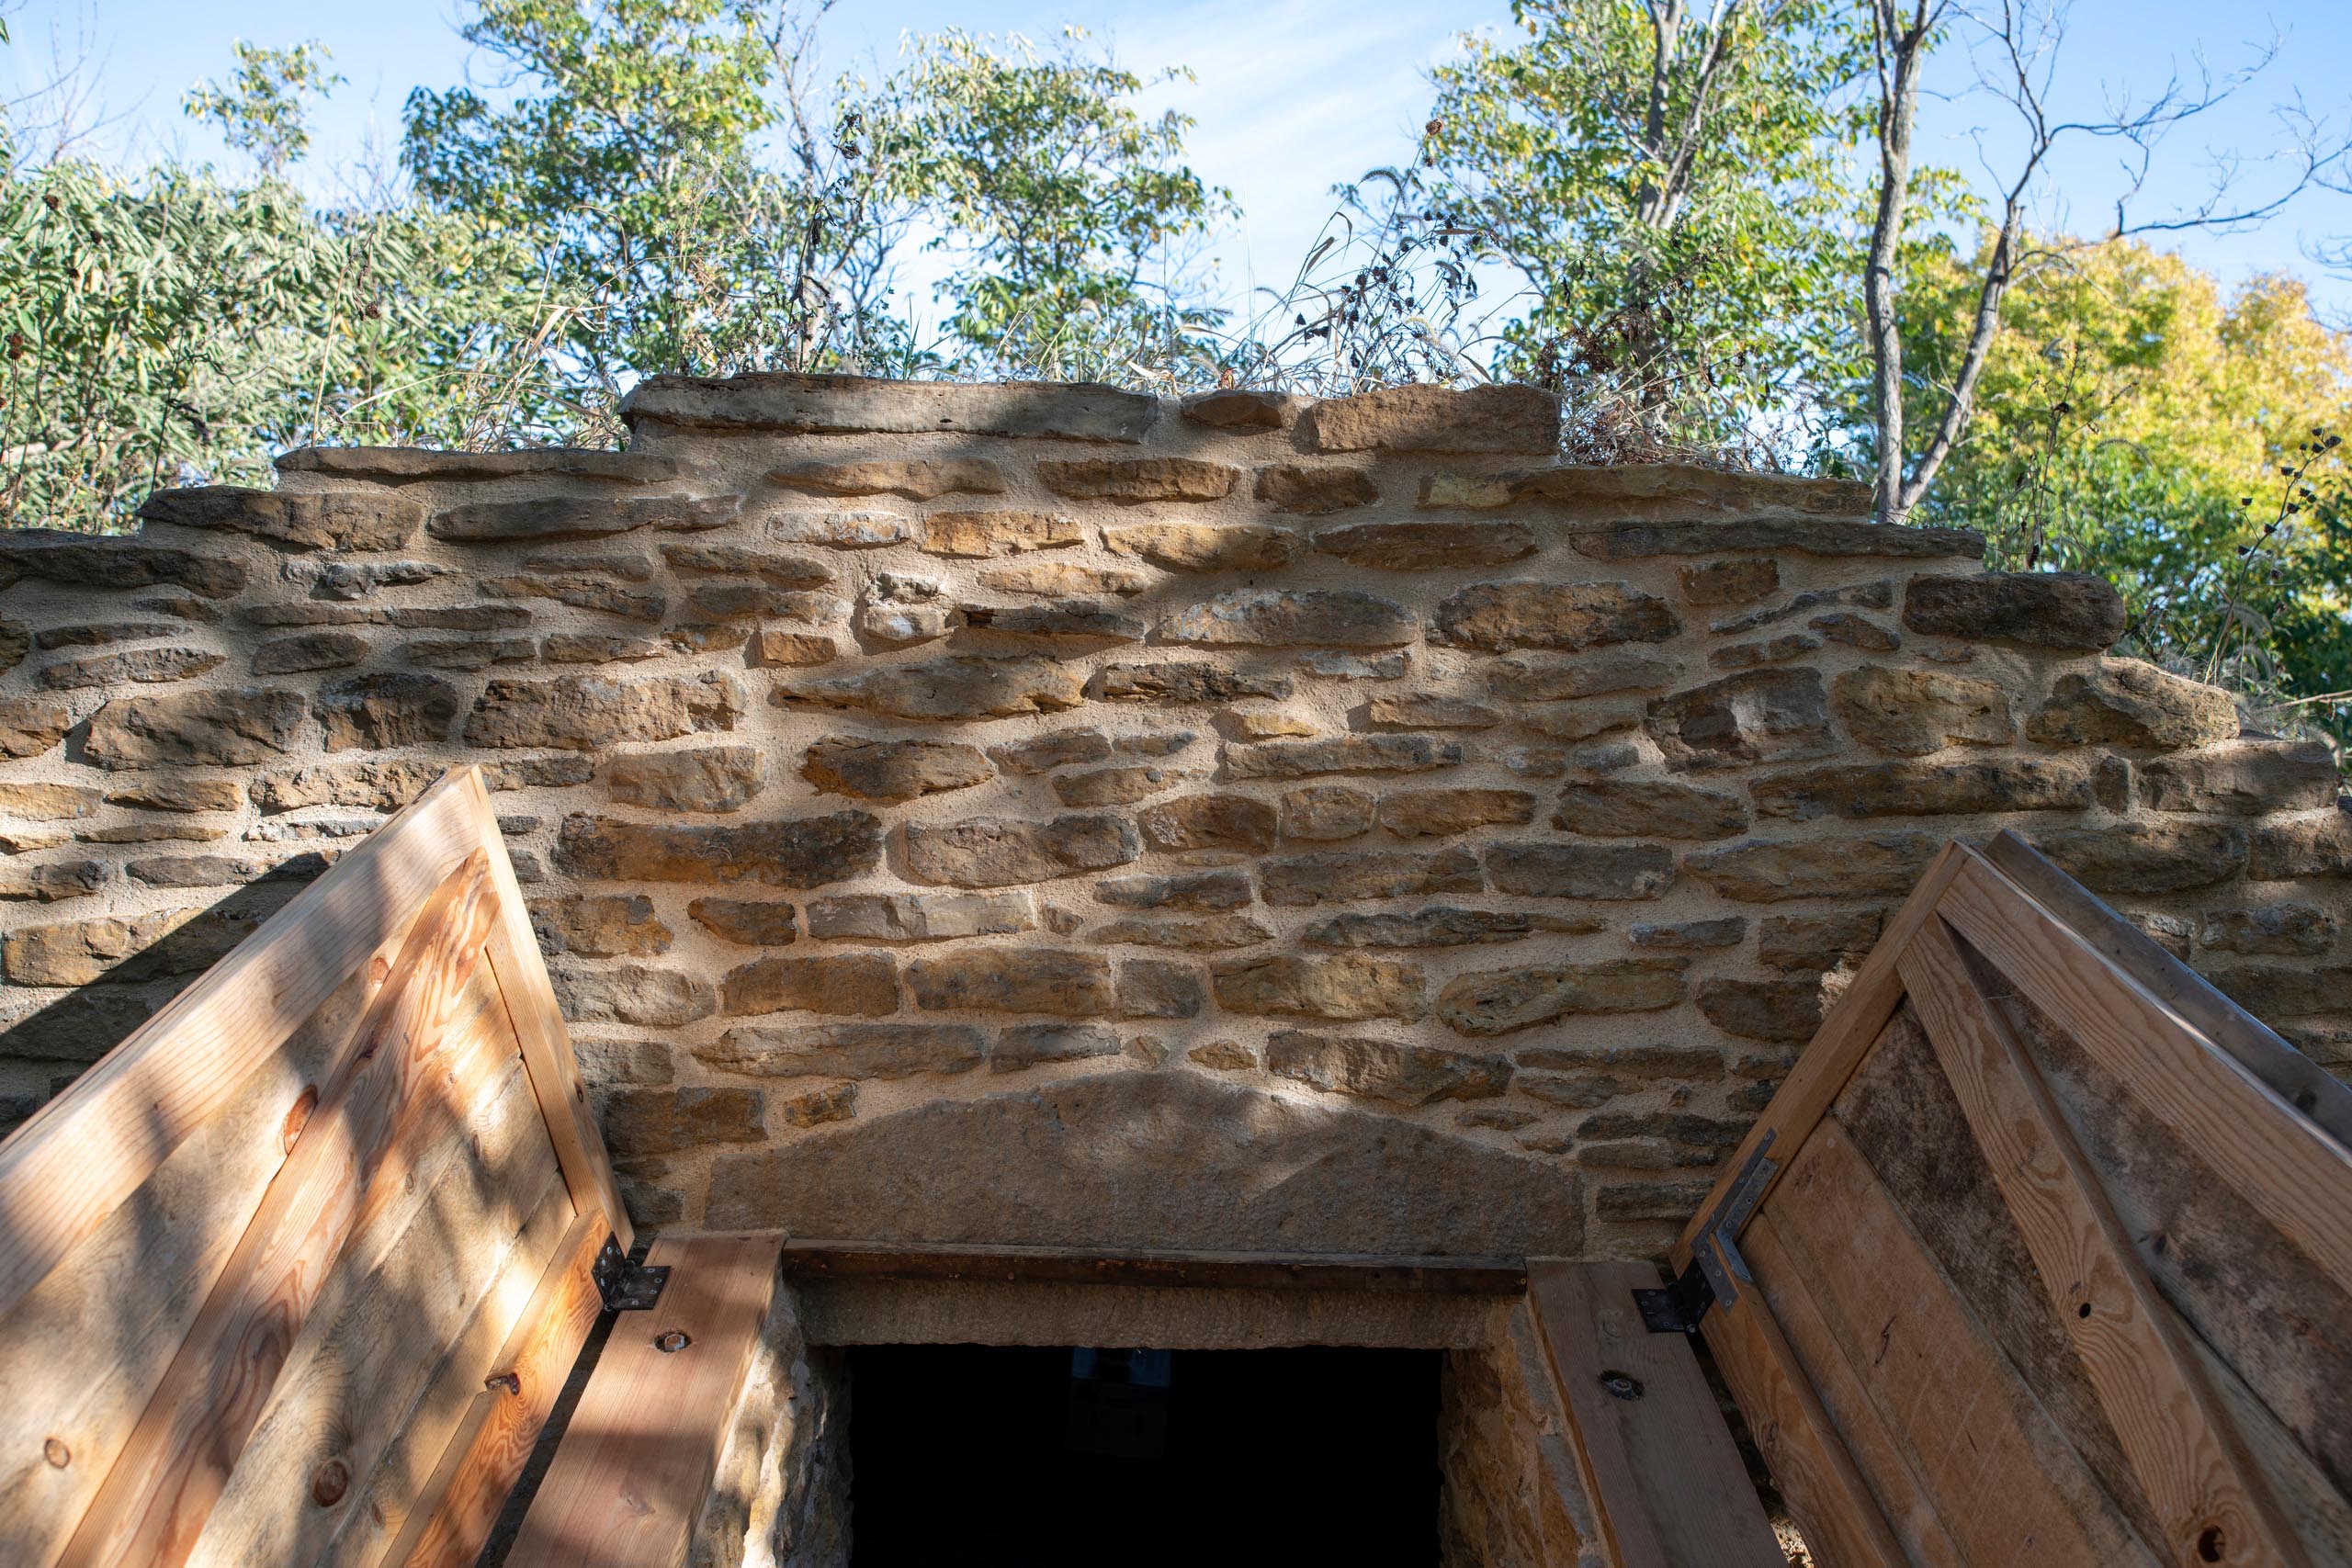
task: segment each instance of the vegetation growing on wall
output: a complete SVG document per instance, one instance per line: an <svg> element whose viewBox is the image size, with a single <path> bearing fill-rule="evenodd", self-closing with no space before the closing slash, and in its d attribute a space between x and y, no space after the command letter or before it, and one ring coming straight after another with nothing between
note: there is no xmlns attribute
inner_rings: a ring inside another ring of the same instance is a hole
<svg viewBox="0 0 2352 1568"><path fill-rule="evenodd" d="M2352 349L2285 275L2229 289L2131 231L2086 241L2023 223L2038 160L2069 130L2142 148L2245 84L2172 85L2100 126L2053 127L2040 107L2060 28L2012 2L1980 11L1841 0L1516 0L1516 29L1474 37L1432 75L1430 118L1409 156L1338 186L1334 218L1289 286L1233 301L1197 260L1235 204L1186 161L1187 119L1137 107L1155 83L1073 30L1046 47L956 30L913 38L879 78L826 74L806 0L477 0L462 27L496 79L410 95L396 169L323 204L303 194L309 110L341 82L323 49L236 44L229 73L187 98L246 166L105 167L1 121L0 503L17 526L114 527L158 483L260 481L272 454L309 441L469 446L618 440L616 402L639 376L773 369L1104 380L1170 390L1235 383L1331 394L1407 380L1532 379L1566 396L1565 454L1593 462L1661 457L1881 477L1883 515L1984 528L2005 564L2109 571L2130 599L2135 646L2177 669L2228 678L2259 706L2352 688L2337 446L2352 397ZM1908 94L1939 47L2020 66L1987 100L2030 130L2017 183L1981 209L1959 176L1910 155ZM2306 124L2284 190L2342 177L2342 144ZM2151 228L2259 218L2284 198L2267 189ZM2270 711L2281 724L2335 714L2332 698ZM929 299L904 282L920 254L944 279Z"/></svg>

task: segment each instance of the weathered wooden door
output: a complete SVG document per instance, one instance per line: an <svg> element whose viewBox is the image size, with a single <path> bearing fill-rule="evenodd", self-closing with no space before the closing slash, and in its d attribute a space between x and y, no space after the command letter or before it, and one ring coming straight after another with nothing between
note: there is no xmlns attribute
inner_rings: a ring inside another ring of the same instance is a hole
<svg viewBox="0 0 2352 1568"><path fill-rule="evenodd" d="M1808 1541L1826 1564L2317 1564L2352 1562L2352 1095L2011 837L1980 852L1951 847L1896 917L1686 1233L1674 1259L1705 1336Z"/></svg>
<svg viewBox="0 0 2352 1568"><path fill-rule="evenodd" d="M339 1568L451 1568L472 1562L599 1309L598 1255L630 1235L514 875L476 770L446 775L0 1145L0 1564L96 1568L333 1564Z"/></svg>

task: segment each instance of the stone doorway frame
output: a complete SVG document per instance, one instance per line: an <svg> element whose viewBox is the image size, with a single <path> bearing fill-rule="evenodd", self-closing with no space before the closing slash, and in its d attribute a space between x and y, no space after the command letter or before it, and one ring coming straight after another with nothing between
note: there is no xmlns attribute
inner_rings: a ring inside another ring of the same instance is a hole
<svg viewBox="0 0 2352 1568"><path fill-rule="evenodd" d="M1440 1531L1442 1568L1557 1568L1604 1562L1598 1525L1568 1437L1570 1428L1527 1304L1525 1263L1516 1259L1289 1258L1217 1254L1097 1253L1070 1248L924 1246L800 1239L786 1243L782 1272L797 1319L797 1363L787 1377L840 1423L826 1452L843 1452L854 1396L842 1351L855 1346L954 1344L1012 1346L1114 1345L1202 1350L1277 1349L1308 1346L1434 1350L1442 1356L1439 1416ZM849 1518L845 1478L817 1471L802 1484Z"/></svg>

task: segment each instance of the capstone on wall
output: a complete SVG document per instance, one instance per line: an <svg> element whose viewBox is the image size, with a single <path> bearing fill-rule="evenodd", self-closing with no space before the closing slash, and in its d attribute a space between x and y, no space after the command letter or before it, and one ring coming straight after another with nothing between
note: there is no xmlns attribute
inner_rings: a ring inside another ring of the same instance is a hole
<svg viewBox="0 0 2352 1568"><path fill-rule="evenodd" d="M1855 486L1668 467L1559 467L1553 402L1532 389L1397 389L1319 403L1235 391L1173 402L1102 388L759 378L650 381L631 397L627 452L296 451L275 491L167 490L126 541L21 533L0 544L0 1097L21 1118L448 764L484 766L630 1198L647 1220L868 1238L1408 1254L1646 1252L1669 1235L1817 1023L1824 996L1945 839L2013 827L2333 1067L2346 1064L2352 837L2324 750L2245 735L2223 694L2105 653L2123 628L2116 595L2093 577L1984 575L1973 535L1874 526Z"/></svg>

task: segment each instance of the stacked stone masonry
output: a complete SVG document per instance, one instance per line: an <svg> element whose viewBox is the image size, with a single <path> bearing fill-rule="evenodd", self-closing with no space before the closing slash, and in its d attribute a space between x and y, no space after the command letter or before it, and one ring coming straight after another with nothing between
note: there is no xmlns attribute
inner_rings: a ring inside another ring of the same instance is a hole
<svg viewBox="0 0 2352 1568"><path fill-rule="evenodd" d="M2117 596L2097 578L1985 574L1969 533L1874 525L1857 486L1675 467L1562 467L1551 400L1529 389L1400 389L1318 403L1236 390L1176 402L1102 388L757 378L649 381L631 397L627 452L306 449L282 458L278 489L163 491L123 540L24 533L0 543L0 1100L20 1119L449 764L483 766L630 1199L648 1221L922 1239L1381 1252L1645 1253L1660 1247L1785 1072L1832 990L1942 841L2014 828L2334 1070L2352 1060L2352 831L2324 750L2244 733L2225 695L2107 652L2123 628Z"/></svg>

